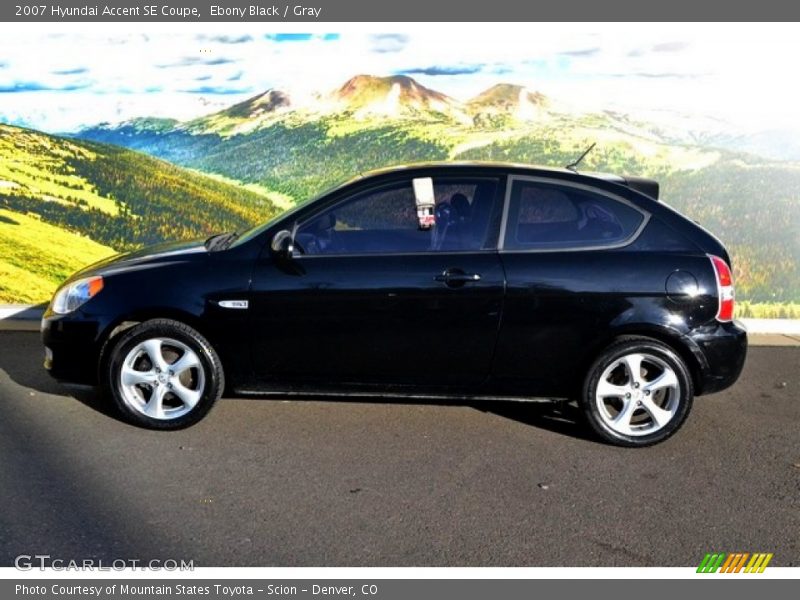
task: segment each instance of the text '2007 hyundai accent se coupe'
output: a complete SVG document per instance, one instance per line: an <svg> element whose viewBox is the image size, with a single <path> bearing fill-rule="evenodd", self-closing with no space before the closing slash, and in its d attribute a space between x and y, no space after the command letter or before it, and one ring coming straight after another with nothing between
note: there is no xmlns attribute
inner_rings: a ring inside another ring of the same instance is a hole
<svg viewBox="0 0 800 600"><path fill-rule="evenodd" d="M657 200L659 186L652 180L499 164L443 164L394 168L361 177L246 233L216 235L203 242L167 244L113 257L73 275L56 293L42 321L47 367L57 379L102 385L126 419L153 429L183 428L200 420L226 389L235 394L352 394L499 399L567 398L577 400L589 424L602 439L620 445L643 446L665 440L685 422L695 396L721 390L735 383L744 365L747 333L733 320L734 297L730 257L716 237Z"/></svg>

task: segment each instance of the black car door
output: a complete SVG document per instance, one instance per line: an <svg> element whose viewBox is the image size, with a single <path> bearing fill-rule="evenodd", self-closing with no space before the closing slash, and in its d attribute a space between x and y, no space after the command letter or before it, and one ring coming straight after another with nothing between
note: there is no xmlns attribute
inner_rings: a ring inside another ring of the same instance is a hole
<svg viewBox="0 0 800 600"><path fill-rule="evenodd" d="M281 258L267 252L256 268L253 279L251 312L253 365L261 382L304 383L323 386L347 383L462 386L480 383L487 378L497 336L504 291L504 272L496 250L499 216L500 181L490 177L434 177L437 223L432 229L421 230L418 222L411 176L356 188L303 219L294 228L295 251L291 257Z"/></svg>

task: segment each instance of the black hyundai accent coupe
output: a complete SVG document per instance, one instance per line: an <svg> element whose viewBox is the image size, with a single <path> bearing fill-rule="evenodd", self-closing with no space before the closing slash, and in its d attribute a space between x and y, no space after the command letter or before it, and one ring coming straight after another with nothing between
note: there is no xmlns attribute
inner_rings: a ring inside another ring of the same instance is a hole
<svg viewBox="0 0 800 600"><path fill-rule="evenodd" d="M659 201L656 181L499 164L443 164L395 168L361 177L248 232L221 234L199 242L166 244L114 257L77 272L56 293L41 322L48 370L58 379L102 385L126 419L152 429L175 429L198 422L225 390L237 394L352 394L483 399L576 399L595 433L617 445L644 446L664 440L682 426L695 396L722 390L737 381L748 348L745 331L733 321L734 294L728 252L714 236Z"/></svg>

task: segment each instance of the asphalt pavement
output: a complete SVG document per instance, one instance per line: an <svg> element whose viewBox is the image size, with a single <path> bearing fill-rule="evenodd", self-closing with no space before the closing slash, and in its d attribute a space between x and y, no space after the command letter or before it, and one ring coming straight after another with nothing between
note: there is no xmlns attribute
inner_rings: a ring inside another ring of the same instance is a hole
<svg viewBox="0 0 800 600"><path fill-rule="evenodd" d="M51 380L41 367L42 350L36 333L0 331L0 566L11 566L17 554L45 554L64 559L183 559L207 566L696 566L706 552L773 552L775 566L800 566L800 347L752 347L740 383L724 393L698 398L685 427L667 442L648 449L620 449L596 442L574 418L574 410L524 403L456 404L367 401L223 399L201 424L181 432L150 432L119 422L91 390L64 387Z"/></svg>

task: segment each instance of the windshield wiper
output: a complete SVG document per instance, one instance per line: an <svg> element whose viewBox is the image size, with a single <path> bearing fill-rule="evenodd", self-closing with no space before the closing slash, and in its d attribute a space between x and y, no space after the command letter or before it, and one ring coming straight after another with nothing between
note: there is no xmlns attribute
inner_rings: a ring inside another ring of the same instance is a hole
<svg viewBox="0 0 800 600"><path fill-rule="evenodd" d="M204 245L208 251L211 247L220 236L225 235L223 234L214 234L205 240Z"/></svg>
<svg viewBox="0 0 800 600"><path fill-rule="evenodd" d="M214 235L208 238L205 242L205 248L209 251L216 251L226 249L237 239L239 234L236 232L231 232Z"/></svg>
<svg viewBox="0 0 800 600"><path fill-rule="evenodd" d="M221 243L220 241L220 249L226 249L230 247L236 240L239 236L239 232L233 232L229 233Z"/></svg>

